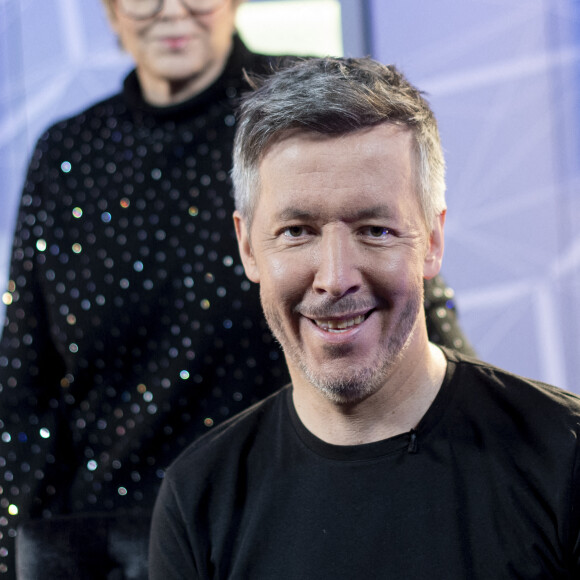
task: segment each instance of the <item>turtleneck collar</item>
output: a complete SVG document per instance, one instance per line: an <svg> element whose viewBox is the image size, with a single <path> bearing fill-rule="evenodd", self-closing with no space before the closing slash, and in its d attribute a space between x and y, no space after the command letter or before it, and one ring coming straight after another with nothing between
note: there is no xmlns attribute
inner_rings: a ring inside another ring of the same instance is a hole
<svg viewBox="0 0 580 580"><path fill-rule="evenodd" d="M223 71L216 81L200 93L182 102L163 107L151 105L144 100L138 78L135 70L131 71L124 81L122 94L130 110L158 118L168 119L179 117L184 114L191 115L198 109L205 109L208 104L232 97L231 88L237 89L244 85L242 69L252 70L257 55L250 52L236 34L233 39L232 50Z"/></svg>

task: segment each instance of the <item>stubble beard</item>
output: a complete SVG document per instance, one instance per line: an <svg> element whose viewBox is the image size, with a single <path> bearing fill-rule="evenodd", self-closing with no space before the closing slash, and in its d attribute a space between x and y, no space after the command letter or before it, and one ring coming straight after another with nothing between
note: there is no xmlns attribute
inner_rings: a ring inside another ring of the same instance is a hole
<svg viewBox="0 0 580 580"><path fill-rule="evenodd" d="M265 317L274 335L282 347L288 362L292 362L302 373L308 381L328 399L336 404L352 404L363 400L379 390L385 383L396 364L403 356L412 338L420 310L423 306L423 287L421 283L420 291L414 293L407 301L386 343L384 350L378 352L374 360L364 362L359 365L350 364L348 375L336 376L333 372L333 362L347 355L350 350L349 346L330 346L325 349L330 361L322 368L314 369L307 361L307 355L297 344L293 344L288 338L279 314L263 304Z"/></svg>

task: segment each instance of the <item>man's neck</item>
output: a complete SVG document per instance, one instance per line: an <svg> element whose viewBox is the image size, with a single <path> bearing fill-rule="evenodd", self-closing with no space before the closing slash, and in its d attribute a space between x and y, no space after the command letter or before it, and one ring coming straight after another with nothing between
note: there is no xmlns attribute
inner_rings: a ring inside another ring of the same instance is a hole
<svg viewBox="0 0 580 580"><path fill-rule="evenodd" d="M381 389L362 401L346 405L331 401L312 385L294 381L293 399L298 416L308 430L322 440L335 445L358 445L386 439L407 432L416 427L431 405L442 384L447 364L445 356L437 346L427 342L424 356L419 364L402 364L395 369Z"/></svg>

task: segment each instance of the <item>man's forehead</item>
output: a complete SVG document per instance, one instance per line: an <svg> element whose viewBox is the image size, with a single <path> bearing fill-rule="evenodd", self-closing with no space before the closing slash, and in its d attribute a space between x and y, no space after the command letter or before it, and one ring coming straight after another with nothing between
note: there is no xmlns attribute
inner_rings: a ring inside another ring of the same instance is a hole
<svg viewBox="0 0 580 580"><path fill-rule="evenodd" d="M340 146L346 142L352 147L359 146L373 137L385 143L391 140L404 141L411 145L413 134L411 128L399 123L385 122L379 124L341 133L324 133L303 128L293 128L282 131L270 140L262 155L261 163L274 152L282 151L289 152L299 152L301 148L320 145L331 149Z"/></svg>
<svg viewBox="0 0 580 580"><path fill-rule="evenodd" d="M359 188L364 189L376 189L380 183L386 188L397 187L413 178L415 171L415 158L411 132L406 128L390 124L383 124L340 135L329 135L301 130L287 132L269 146L259 165L259 175L263 191L272 189L276 191L281 188L285 191L313 187L323 189Z"/></svg>
<svg viewBox="0 0 580 580"><path fill-rule="evenodd" d="M330 221L357 222L378 217L392 223L422 217L416 182L416 158L412 132L405 125L383 124L361 130L339 135L329 135L301 130L288 131L271 146L260 164L260 187L256 208L262 219L272 223L288 223L294 221L325 223Z"/></svg>

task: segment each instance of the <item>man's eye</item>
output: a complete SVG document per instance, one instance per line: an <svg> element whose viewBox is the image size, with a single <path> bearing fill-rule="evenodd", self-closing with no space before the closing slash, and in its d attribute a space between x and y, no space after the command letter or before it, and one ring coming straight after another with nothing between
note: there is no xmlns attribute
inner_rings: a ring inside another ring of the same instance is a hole
<svg viewBox="0 0 580 580"><path fill-rule="evenodd" d="M385 227L381 226L369 226L366 230L367 235L374 238L380 238L387 237L391 233L389 229Z"/></svg>
<svg viewBox="0 0 580 580"><path fill-rule="evenodd" d="M302 226L291 226L284 229L283 234L288 237L299 237L304 234L304 227Z"/></svg>

